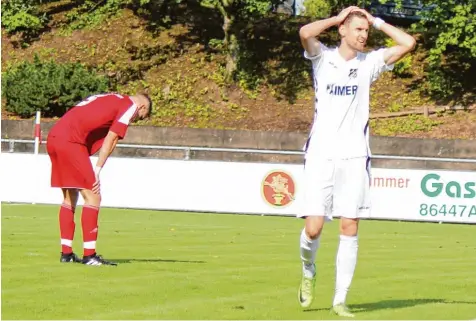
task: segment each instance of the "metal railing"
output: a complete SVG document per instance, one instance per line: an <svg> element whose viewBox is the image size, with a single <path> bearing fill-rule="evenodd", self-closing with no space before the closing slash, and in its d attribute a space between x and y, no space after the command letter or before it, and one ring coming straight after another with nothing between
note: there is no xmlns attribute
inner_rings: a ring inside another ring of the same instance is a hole
<svg viewBox="0 0 476 321"><path fill-rule="evenodd" d="M190 146L174 146L131 144L117 144L117 148L134 148L141 149L164 150L179 150L184 151L184 160L189 160L191 151L223 152L240 153L268 154L281 155L300 155L304 156L304 151L278 150L252 149L228 148L198 147ZM382 155L372 155L372 159L408 160L413 161L431 161L442 162L465 163L476 163L476 159L464 158L445 158L435 157L413 156ZM1 143L9 143L9 148L8 152L14 153L15 143L25 143L34 144L36 140L12 139L1 139ZM45 140L40 143L45 144Z"/></svg>

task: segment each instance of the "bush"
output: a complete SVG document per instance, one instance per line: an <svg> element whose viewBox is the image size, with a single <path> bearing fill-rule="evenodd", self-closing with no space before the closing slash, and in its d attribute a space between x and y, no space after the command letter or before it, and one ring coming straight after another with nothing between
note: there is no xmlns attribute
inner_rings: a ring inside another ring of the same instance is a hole
<svg viewBox="0 0 476 321"><path fill-rule="evenodd" d="M8 33L12 33L22 31L28 34L38 32L44 25L46 21L45 15L40 15L38 11L37 0L9 0L7 1L2 1L1 8L1 24Z"/></svg>
<svg viewBox="0 0 476 321"><path fill-rule="evenodd" d="M85 97L90 95L108 91L111 89L109 80L105 77L97 74L93 70L89 70L79 63L69 64L57 64L53 61L43 62L35 55L33 63L29 62L25 62L4 72L2 76L2 90L6 99L6 110L25 118L33 116L38 109L46 116L61 116L70 108Z"/></svg>

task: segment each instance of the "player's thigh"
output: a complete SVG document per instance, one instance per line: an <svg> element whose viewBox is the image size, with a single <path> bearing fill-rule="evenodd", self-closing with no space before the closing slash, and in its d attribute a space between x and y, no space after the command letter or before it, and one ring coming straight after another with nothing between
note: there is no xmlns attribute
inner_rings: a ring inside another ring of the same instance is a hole
<svg viewBox="0 0 476 321"><path fill-rule="evenodd" d="M72 188L62 188L62 191L65 203L71 205L73 209L76 207L79 196L79 192L78 189Z"/></svg>
<svg viewBox="0 0 476 321"><path fill-rule="evenodd" d="M93 169L86 146L80 144L70 143L64 143L57 150L58 157L62 178L62 183L64 188L91 189L95 181L95 177Z"/></svg>
<svg viewBox="0 0 476 321"><path fill-rule="evenodd" d="M50 159L51 165L51 185L54 187L60 187L61 185L61 167L58 158L57 148L56 147L58 143L58 140L53 137L49 136L47 140L46 149L48 155Z"/></svg>
<svg viewBox="0 0 476 321"><path fill-rule="evenodd" d="M334 162L329 160L321 159L312 157L308 157L306 160L303 173L302 207L298 217L317 216L323 216L328 215L332 206L332 195L334 184Z"/></svg>
<svg viewBox="0 0 476 321"><path fill-rule="evenodd" d="M335 184L333 198L333 211L334 215L352 219L364 217L368 211L370 205L369 200L370 174L368 166L369 165L367 156L353 159L343 160L339 161L336 167Z"/></svg>

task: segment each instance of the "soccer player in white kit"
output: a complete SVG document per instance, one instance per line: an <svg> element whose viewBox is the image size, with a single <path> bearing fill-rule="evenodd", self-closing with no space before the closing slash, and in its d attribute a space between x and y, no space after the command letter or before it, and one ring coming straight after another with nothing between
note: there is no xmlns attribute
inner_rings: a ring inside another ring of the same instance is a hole
<svg viewBox="0 0 476 321"><path fill-rule="evenodd" d="M303 273L298 295L299 301L302 307L309 307L313 300L316 277L315 261L321 232L326 219L332 219L332 215L340 216L340 240L336 260L336 276L335 293L331 311L340 316L353 317L346 304L346 296L351 284L357 260L358 242L358 225L360 217L366 217L370 207L368 196L370 182L369 113L370 86L382 72L393 69L393 65L415 47L416 41L412 36L357 7L353 6L345 9L336 16L307 24L301 28L299 32L304 51L304 56L312 62L315 96L315 110L313 126L305 147L303 210L297 216L305 219L305 226L300 235L300 251ZM395 46L363 53L366 43L370 26L382 31L396 42ZM328 48L317 39L320 33L333 26L337 26L341 39L340 45L336 48Z"/></svg>

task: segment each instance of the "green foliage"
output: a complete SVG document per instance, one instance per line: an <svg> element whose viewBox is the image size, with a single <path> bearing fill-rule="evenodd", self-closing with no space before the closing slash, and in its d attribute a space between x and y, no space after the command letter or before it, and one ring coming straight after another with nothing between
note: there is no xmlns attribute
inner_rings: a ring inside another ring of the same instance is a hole
<svg viewBox="0 0 476 321"><path fill-rule="evenodd" d="M328 0L305 0L304 2L305 12L304 14L309 17L321 19L329 17L332 10L332 3Z"/></svg>
<svg viewBox="0 0 476 321"><path fill-rule="evenodd" d="M268 13L273 3L277 3L279 1L271 0L199 0L202 6L209 8L216 9L220 11L224 15L228 14L229 15L239 16L242 18L248 18L254 15L262 15Z"/></svg>
<svg viewBox="0 0 476 321"><path fill-rule="evenodd" d="M150 10L157 10L166 0L159 1L145 0L105 0L101 1L95 0L79 0L80 5L69 12L66 16L69 23L68 30L74 30L86 28L94 28L107 19L115 16L124 8L129 7L141 14L149 13ZM180 2L180 0L173 0L176 2Z"/></svg>
<svg viewBox="0 0 476 321"><path fill-rule="evenodd" d="M393 113L394 112L399 112L403 110L405 106L402 104L396 101L392 100L390 103L390 106L388 107L388 111Z"/></svg>
<svg viewBox="0 0 476 321"><path fill-rule="evenodd" d="M370 122L370 126L372 130L373 135L384 136L394 136L400 134L408 134L416 132L426 132L430 131L434 127L440 125L442 122L420 115L410 115L412 116L398 118L380 119L372 119Z"/></svg>
<svg viewBox="0 0 476 321"><path fill-rule="evenodd" d="M209 43L208 44L210 48L215 50L219 50L223 49L224 43L222 39L210 39Z"/></svg>
<svg viewBox="0 0 476 321"><path fill-rule="evenodd" d="M238 66L238 61L241 54L239 43L239 35L242 31L238 26L240 23L245 24L252 23L253 18L256 18L264 15L268 13L272 7L273 4L278 2L278 0L199 0L199 3L203 6L210 9L217 10L223 18L223 23L222 27L224 32L224 48L227 55L227 59L225 77L226 82L229 83L234 80Z"/></svg>
<svg viewBox="0 0 476 321"><path fill-rule="evenodd" d="M426 0L425 5L434 7L432 9L421 13L427 18L421 22L427 30L426 34L430 49L428 59L428 65L430 89L432 93L438 97L443 98L453 95L463 96L468 92L475 92L474 74L476 71L476 3L472 1L446 0Z"/></svg>
<svg viewBox="0 0 476 321"><path fill-rule="evenodd" d="M142 124L173 127L178 126L185 126L197 128L218 128L225 118L234 121L244 118L247 114L248 110L229 101L229 93L224 85L223 67L213 68L207 68L205 57L195 56L192 61L193 69L171 73L158 72L153 75L153 81L145 80L138 80L119 86L118 91L125 94L131 94L143 90L147 90L155 106L150 120ZM174 64L174 69L181 67Z"/></svg>
<svg viewBox="0 0 476 321"><path fill-rule="evenodd" d="M411 71L413 55L412 54L408 54L400 60L394 65L393 74L397 75L398 76L406 76L411 75ZM396 43L393 39L389 38L385 38L385 46L387 47L391 47L397 44Z"/></svg>
<svg viewBox="0 0 476 321"><path fill-rule="evenodd" d="M238 71L236 75L237 84L247 95L250 98L256 99L259 91L259 87L262 83L264 79L260 74L254 71L253 58L251 52L247 50L242 50L239 57L238 62Z"/></svg>
<svg viewBox="0 0 476 321"><path fill-rule="evenodd" d="M6 71L2 74L2 89L6 102L5 107L7 111L12 112L22 117L30 117L34 115L36 110L40 110L46 116L60 116L76 103L85 97L90 95L108 91L109 89L109 82L107 78L98 75L93 71L89 70L79 63L69 64L58 64L53 61L41 61L36 54L33 62L25 62L13 68Z"/></svg>
<svg viewBox="0 0 476 321"><path fill-rule="evenodd" d="M271 95L277 102L285 98L291 104L301 98L308 102L312 100L310 67L303 57L297 31L302 24L312 20L308 18L267 14L273 1L221 1L215 0L200 1L211 6L212 10L187 5L177 6L178 10L169 12L172 20L167 31L152 28L151 16L160 18L160 13L146 14L160 3L175 3L175 1L127 0L65 0L73 6L55 17L55 27L64 22L65 14L70 17L72 28L93 27L101 23L101 30L110 30L109 18L122 19L118 14L126 7L138 9L124 13L139 16L131 29L125 23L122 31L113 34L111 38L118 46L108 46L107 55L98 55L104 47L94 39L80 41L67 48L55 45L43 48L43 44L50 46L49 42L41 42L33 48L42 60L54 58L63 61L79 61L86 62L115 80L121 91L133 93L140 87L148 87L156 107L151 124L163 126L217 127L223 124L237 126L239 120L248 117L249 98L256 99L256 106ZM442 27L428 21L428 27L419 29L424 32L423 37L418 36L418 53L406 56L395 65L394 72L379 80L381 85L386 81L391 89L373 97L374 112L397 112L422 105L420 93L428 97L427 88L443 97L454 97L455 92L470 93L475 81L470 76L466 82L461 76L475 74L473 48L474 37L452 44L450 40L443 51L436 50ZM39 107L48 115L60 115L70 105L59 101L68 95L57 93L54 77L59 78L60 69L51 68L50 72L37 73L33 76L17 76L7 95L8 84L13 82L13 69L18 70L18 61L30 57L32 50L13 50L5 61L4 96L9 103L9 110L29 118ZM426 130L438 124L430 119L395 119L373 121L379 134L391 135ZM327 0L309 0L308 15L314 4L316 14L331 15L350 3ZM395 43L382 32L371 32L372 48ZM433 58L428 59L429 78L423 78L426 74L419 67L425 48L432 49ZM236 86L229 86L227 55L236 61L236 67L232 79ZM320 37L327 43L335 43L337 38L336 30L329 30ZM224 37L219 25L227 22L228 38ZM231 34L237 42L234 51L230 49ZM300 108L308 103L300 101L295 105L286 108ZM413 76L406 79L394 79L393 74L403 77ZM14 98L24 94L30 101ZM177 61L181 61L182 65L170 67ZM41 90L45 96L55 98L43 100ZM135 30L136 22L141 20L140 27ZM64 86L68 87L71 79L67 79ZM467 27L473 22L464 20ZM448 22L455 18L447 15ZM40 10L48 11L43 5ZM177 76L177 69L183 74Z"/></svg>
<svg viewBox="0 0 476 321"><path fill-rule="evenodd" d="M103 21L107 18L111 17L117 14L121 8L125 6L128 0L107 0L98 2L93 0L85 0L84 3L71 11L66 15L68 22L70 23L69 28L71 30L81 29L86 27L93 28Z"/></svg>
<svg viewBox="0 0 476 321"><path fill-rule="evenodd" d="M38 10L38 4L39 0L9 0L1 2L1 24L8 33L12 33L21 31L28 34L37 32L43 27L46 21L45 15L41 15Z"/></svg>
<svg viewBox="0 0 476 321"><path fill-rule="evenodd" d="M306 0L304 2L305 11L304 15L314 18L320 19L329 17L332 15L338 14L341 10L349 6L358 6L362 7L367 4L371 1L361 0ZM396 1L402 1L398 0Z"/></svg>

